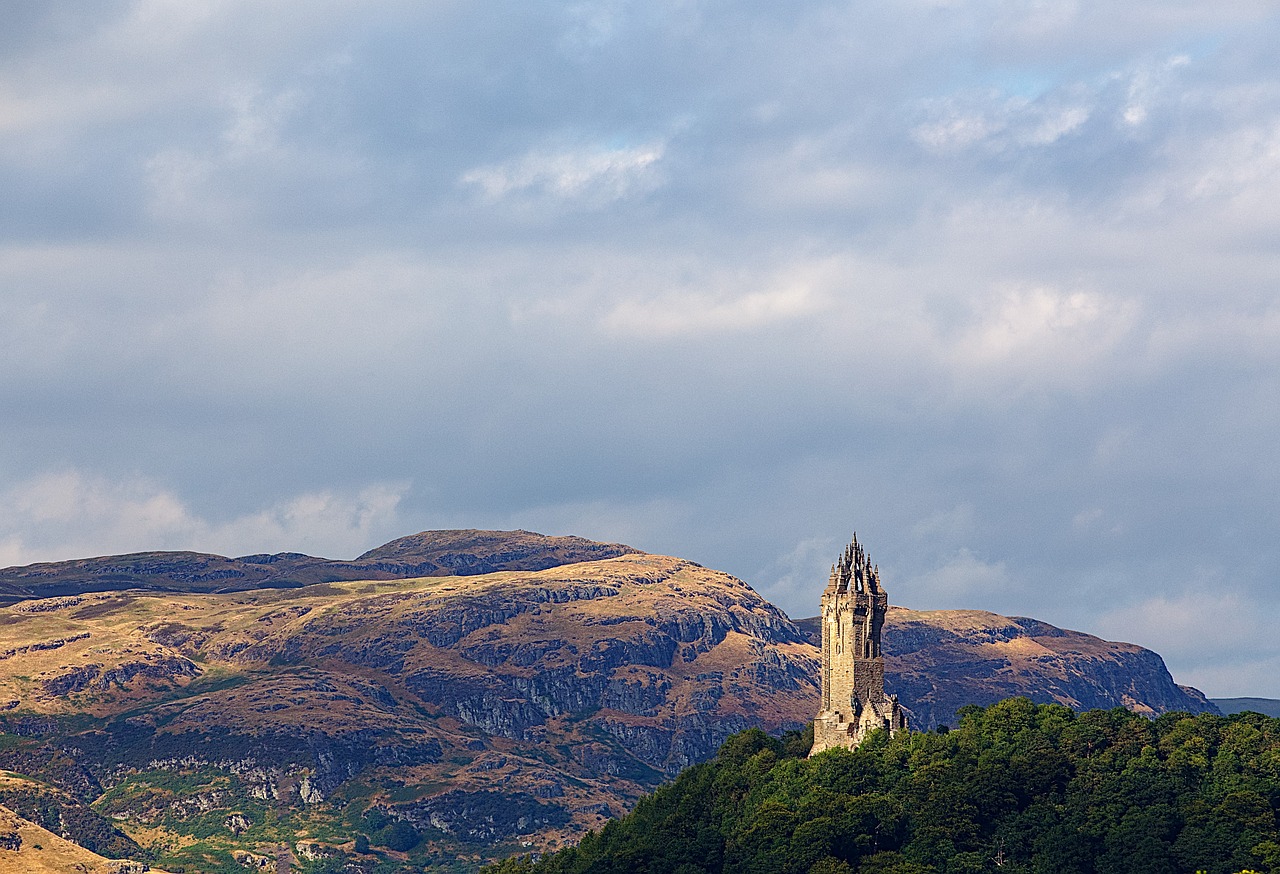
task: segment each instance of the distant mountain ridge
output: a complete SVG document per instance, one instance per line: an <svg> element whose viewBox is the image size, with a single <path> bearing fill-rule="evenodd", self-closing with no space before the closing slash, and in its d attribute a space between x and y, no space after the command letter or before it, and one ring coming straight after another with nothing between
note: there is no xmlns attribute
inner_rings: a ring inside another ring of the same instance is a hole
<svg viewBox="0 0 1280 874"><path fill-rule="evenodd" d="M573 536L548 536L525 531L499 531L460 529L421 532L394 540L347 562L290 552L229 557L189 551L156 551L0 568L0 606L25 600L129 589L199 593L229 592L266 588L290 588L329 582L482 574L508 570L541 570L567 564L604 559L640 551L622 544L596 542Z"/></svg>
<svg viewBox="0 0 1280 874"><path fill-rule="evenodd" d="M1260 713L1275 718L1280 718L1280 700L1268 698L1248 697L1236 697L1234 698L1219 698L1209 699L1221 712L1228 715L1238 713L1251 711Z"/></svg>

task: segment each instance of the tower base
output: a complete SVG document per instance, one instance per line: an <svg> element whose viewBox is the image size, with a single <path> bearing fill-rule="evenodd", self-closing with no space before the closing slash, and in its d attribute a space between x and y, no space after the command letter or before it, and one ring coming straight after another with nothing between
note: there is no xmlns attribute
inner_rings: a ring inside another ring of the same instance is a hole
<svg viewBox="0 0 1280 874"><path fill-rule="evenodd" d="M892 735L900 731L907 730L907 720L905 712L895 696L884 698L877 702L869 702L856 717L849 721L850 714L831 712L818 714L814 721L814 740L810 756L835 747L853 749L862 743L871 732L877 729L884 729Z"/></svg>

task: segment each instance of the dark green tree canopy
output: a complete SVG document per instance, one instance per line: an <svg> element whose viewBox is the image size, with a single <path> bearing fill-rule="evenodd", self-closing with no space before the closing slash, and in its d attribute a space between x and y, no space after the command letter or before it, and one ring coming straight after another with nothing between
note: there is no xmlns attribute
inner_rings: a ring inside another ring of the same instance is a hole
<svg viewBox="0 0 1280 874"><path fill-rule="evenodd" d="M494 874L637 874L995 874L1229 874L1246 870L1280 873L1280 721L1249 712L1232 716L1169 714L1152 721L1121 709L1080 713L1015 697L987 708L965 708L957 729L932 733L874 734L857 750L834 749L808 759L806 738L798 732L776 740L755 729L729 738L716 760L686 770L674 782L642 800L630 815L586 836L579 845L539 860L511 859L489 869Z"/></svg>

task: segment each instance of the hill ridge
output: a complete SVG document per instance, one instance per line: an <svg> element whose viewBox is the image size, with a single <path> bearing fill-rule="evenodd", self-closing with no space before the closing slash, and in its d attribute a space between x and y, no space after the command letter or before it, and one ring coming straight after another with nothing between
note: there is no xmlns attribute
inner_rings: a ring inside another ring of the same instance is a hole
<svg viewBox="0 0 1280 874"><path fill-rule="evenodd" d="M270 588L289 588L335 581L404 579L425 576L475 575L504 570L535 570L641 552L623 544L598 542L575 536L551 536L523 530L446 529L425 531L392 540L349 561L330 559L293 552L251 554L235 558L191 550L147 551L0 568L0 605L31 599L133 589L175 592L211 593Z"/></svg>

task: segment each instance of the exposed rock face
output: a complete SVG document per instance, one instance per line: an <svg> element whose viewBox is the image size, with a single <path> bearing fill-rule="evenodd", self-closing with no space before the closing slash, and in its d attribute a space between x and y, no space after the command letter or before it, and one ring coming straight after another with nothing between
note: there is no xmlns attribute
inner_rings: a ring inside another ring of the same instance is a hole
<svg viewBox="0 0 1280 874"><path fill-rule="evenodd" d="M277 871L277 859L273 857L244 851L235 851L232 856L238 864L250 870L263 871Z"/></svg>
<svg viewBox="0 0 1280 874"><path fill-rule="evenodd" d="M956 722L956 709L968 704L990 704L1010 696L1025 696L1038 703L1061 703L1076 709L1123 707L1150 715L1173 711L1218 712L1198 690L1177 685L1158 654L1133 644L1112 642L1024 617L1006 617L982 611L914 611L891 606L882 638L886 659L886 687L897 694L910 711L914 728L929 729ZM817 618L798 622L809 634L817 635Z"/></svg>
<svg viewBox="0 0 1280 874"><path fill-rule="evenodd" d="M127 661L103 671L102 665L94 664L78 667L56 677L40 681L45 694L53 696L62 696L92 688L106 689L114 685L125 686L136 677L164 680L169 680L179 677L195 677L199 672L197 666L188 659L178 656L154 656L142 661Z"/></svg>
<svg viewBox="0 0 1280 874"><path fill-rule="evenodd" d="M369 551L353 561L340 561L294 553L261 554L234 558L194 552L148 552L6 568L0 570L0 605L35 598L71 597L83 593L140 589L175 592L226 592L268 588L283 588L347 580L401 579L428 576L474 575L506 570L540 570L579 562L599 560L638 552L625 545L593 542L579 537L554 537L525 532L467 530L427 531L399 539Z"/></svg>
<svg viewBox="0 0 1280 874"><path fill-rule="evenodd" d="M224 827L234 835L238 835L248 830L253 824L251 820L242 813L237 812L228 816L224 822Z"/></svg>

